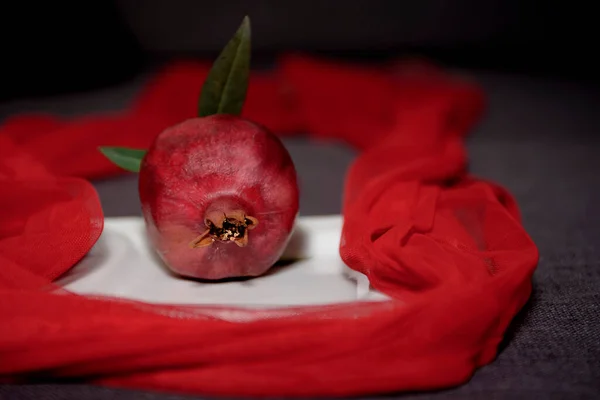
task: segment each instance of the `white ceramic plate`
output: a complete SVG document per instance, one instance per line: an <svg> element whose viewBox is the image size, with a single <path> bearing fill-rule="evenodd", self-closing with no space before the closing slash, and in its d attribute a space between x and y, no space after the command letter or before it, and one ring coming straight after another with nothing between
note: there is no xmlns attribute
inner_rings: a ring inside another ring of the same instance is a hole
<svg viewBox="0 0 600 400"><path fill-rule="evenodd" d="M234 281L214 283L204 283L175 276L168 271L149 246L145 236L143 219L135 217L105 219L105 230L96 244L83 260L58 282L68 290L79 294L111 296L153 303L200 305L223 305L258 308L307 305L322 305L336 303L359 301L388 300L386 296L371 289L367 277L350 269L340 259L338 251L342 220L340 215L320 217L298 217L294 233L284 255L284 259L301 259L284 266L274 268L264 276L242 281Z"/></svg>

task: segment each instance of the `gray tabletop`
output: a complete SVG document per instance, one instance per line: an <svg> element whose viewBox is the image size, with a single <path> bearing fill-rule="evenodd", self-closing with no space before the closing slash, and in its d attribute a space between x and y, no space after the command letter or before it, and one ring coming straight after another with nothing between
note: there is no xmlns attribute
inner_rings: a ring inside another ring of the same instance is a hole
<svg viewBox="0 0 600 400"><path fill-rule="evenodd" d="M600 398L600 210L600 166L599 97L597 88L570 82L551 81L526 77L469 72L469 76L482 84L490 97L489 110L485 120L476 129L468 144L473 172L506 186L516 196L522 211L525 226L540 249L540 263L534 278L534 291L530 302L513 323L496 361L478 371L470 382L460 387L435 393L407 394L402 398L437 399L484 399L553 398L584 399ZM301 215L310 215L339 213L345 172L357 153L338 142L312 142L303 137L284 140L297 165L302 184ZM88 94L63 96L55 99L19 101L0 105L0 117L23 111L45 110L67 115L123 108L143 83L143 77L124 85ZM102 388L91 385L50 383L41 385L0 386L0 399L137 399L170 400L190 398L167 394ZM134 175L94 182L107 216L140 215Z"/></svg>

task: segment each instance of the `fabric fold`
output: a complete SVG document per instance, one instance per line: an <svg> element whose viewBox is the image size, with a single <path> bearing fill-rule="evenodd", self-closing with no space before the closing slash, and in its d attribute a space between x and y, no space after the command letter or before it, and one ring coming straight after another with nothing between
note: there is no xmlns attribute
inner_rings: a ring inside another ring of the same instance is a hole
<svg viewBox="0 0 600 400"><path fill-rule="evenodd" d="M538 262L538 250L521 224L517 202L502 186L469 175L464 140L484 113L485 97L477 86L453 78L433 66L408 63L390 67L354 66L295 55L283 56L274 71L253 75L243 115L283 135L309 132L312 137L344 141L361 152L346 175L343 203L344 224L339 244L340 255L348 266L367 275L373 287L392 297L390 301L253 311L232 307L158 305L98 296L83 296L67 292L54 282L88 253L102 232L104 216L90 179L123 174L96 150L99 145L146 147L162 129L195 115L199 90L209 64L185 61L171 63L156 73L126 111L67 119L41 114L9 117L0 128L0 381L18 382L65 378L105 385L207 395L248 396L333 396L370 395L408 390L437 389L464 383L476 369L492 361L509 323L530 296L532 275Z"/></svg>

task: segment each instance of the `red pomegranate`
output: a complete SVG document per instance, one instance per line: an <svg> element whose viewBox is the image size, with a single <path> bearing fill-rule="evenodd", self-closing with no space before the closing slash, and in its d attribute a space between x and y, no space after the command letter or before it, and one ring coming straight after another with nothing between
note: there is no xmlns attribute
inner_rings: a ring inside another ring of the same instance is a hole
<svg viewBox="0 0 600 400"><path fill-rule="evenodd" d="M289 154L279 139L262 126L238 116L221 114L190 119L169 128L158 135L142 161L139 177L139 194L148 235L156 251L171 270L183 276L212 280L235 277L250 277L262 275L280 258L290 237L299 208L299 193L295 167Z"/></svg>

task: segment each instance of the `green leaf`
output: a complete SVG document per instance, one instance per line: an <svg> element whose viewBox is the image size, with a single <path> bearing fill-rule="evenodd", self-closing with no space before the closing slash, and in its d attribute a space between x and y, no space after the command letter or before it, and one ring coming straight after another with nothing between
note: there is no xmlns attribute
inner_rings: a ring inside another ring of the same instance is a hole
<svg viewBox="0 0 600 400"><path fill-rule="evenodd" d="M103 154L112 162L123 169L133 172L139 172L142 160L146 153L146 150L120 147L100 147L99 150Z"/></svg>
<svg viewBox="0 0 600 400"><path fill-rule="evenodd" d="M198 106L198 116L203 117L215 114L228 114L237 115L241 114L247 91L250 71L251 45L251 39L250 18L246 16L235 34L221 52L218 58L213 64L202 88Z"/></svg>

